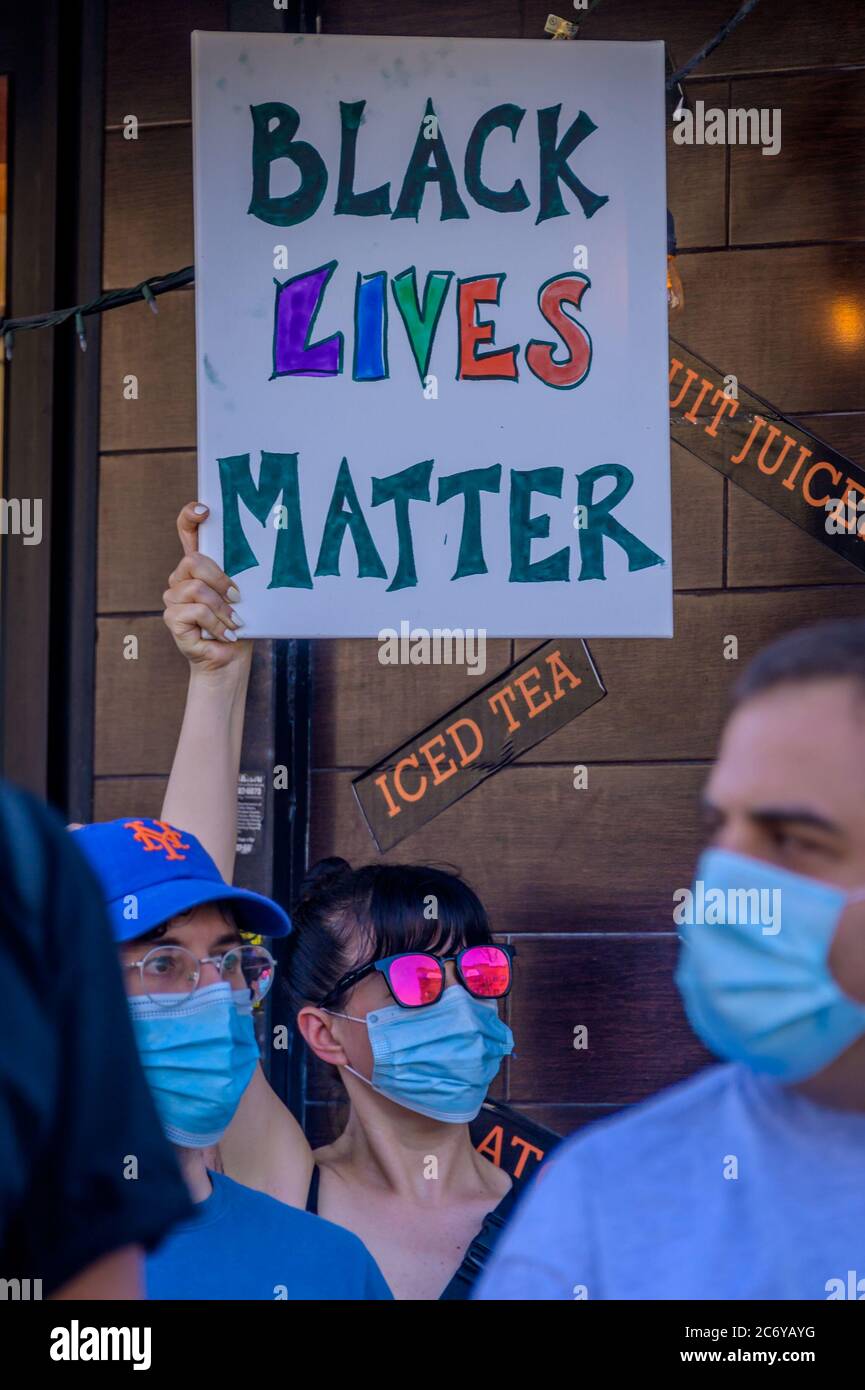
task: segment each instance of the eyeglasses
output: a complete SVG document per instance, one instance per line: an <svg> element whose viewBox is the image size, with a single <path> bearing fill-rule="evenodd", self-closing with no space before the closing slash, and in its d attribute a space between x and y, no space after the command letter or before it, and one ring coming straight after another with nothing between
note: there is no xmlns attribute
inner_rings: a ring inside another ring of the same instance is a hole
<svg viewBox="0 0 865 1390"><path fill-rule="evenodd" d="M459 981L473 998L494 999L505 997L511 989L515 950L513 946L483 945L466 947L454 955L441 957L429 952L405 952L378 959L346 974L320 1002L322 1008L374 971L382 973L395 1003L405 1008L420 1008L436 1002L442 995L446 983L445 964L452 960Z"/></svg>
<svg viewBox="0 0 865 1390"><path fill-rule="evenodd" d="M253 1005L263 1000L272 985L275 968L275 960L263 946L250 945L234 948L224 954L199 958L181 945L154 946L141 960L125 963L126 969L138 969L141 983L141 992L149 996L152 1002L168 1007L182 1003L193 994L199 983L202 966L212 964L217 967L222 981L228 983L232 989L249 989Z"/></svg>

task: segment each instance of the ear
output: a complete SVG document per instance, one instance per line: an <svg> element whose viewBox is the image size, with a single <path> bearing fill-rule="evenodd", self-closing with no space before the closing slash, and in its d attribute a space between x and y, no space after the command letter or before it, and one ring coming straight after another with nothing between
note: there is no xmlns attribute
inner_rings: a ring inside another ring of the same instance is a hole
<svg viewBox="0 0 865 1390"><path fill-rule="evenodd" d="M334 1033L334 1025L352 1026L339 1018L334 1018L324 1010L310 1006L304 1006L297 1015L297 1029L316 1057L327 1064L335 1066L344 1066L349 1062L341 1043Z"/></svg>

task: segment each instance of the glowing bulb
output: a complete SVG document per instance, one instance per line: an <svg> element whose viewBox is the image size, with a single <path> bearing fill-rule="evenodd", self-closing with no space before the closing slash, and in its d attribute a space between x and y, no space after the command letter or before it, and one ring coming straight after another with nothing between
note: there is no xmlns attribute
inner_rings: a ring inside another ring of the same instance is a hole
<svg viewBox="0 0 865 1390"><path fill-rule="evenodd" d="M671 255L667 256L667 294L669 313L677 313L682 309L684 302L684 292L682 282L675 264L675 258Z"/></svg>
<svg viewBox="0 0 865 1390"><path fill-rule="evenodd" d="M865 342L865 311L861 302L847 297L838 297L830 306L830 316L834 336L841 347L850 350L860 348Z"/></svg>

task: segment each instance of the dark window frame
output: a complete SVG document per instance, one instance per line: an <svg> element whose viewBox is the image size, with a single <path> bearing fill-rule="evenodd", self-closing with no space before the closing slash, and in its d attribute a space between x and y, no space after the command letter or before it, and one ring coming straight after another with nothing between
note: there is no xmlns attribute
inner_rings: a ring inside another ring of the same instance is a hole
<svg viewBox="0 0 865 1390"><path fill-rule="evenodd" d="M6 416L2 496L42 499L42 544L26 547L16 538L4 537L0 583L0 772L55 804L74 820L88 820L91 814L99 400L99 315L87 318L87 353L80 352L73 325L17 332L6 374ZM86 301L99 292L101 267L102 156L105 0L35 0L11 9L0 30L0 70L9 76L9 189L7 314L11 319Z"/></svg>

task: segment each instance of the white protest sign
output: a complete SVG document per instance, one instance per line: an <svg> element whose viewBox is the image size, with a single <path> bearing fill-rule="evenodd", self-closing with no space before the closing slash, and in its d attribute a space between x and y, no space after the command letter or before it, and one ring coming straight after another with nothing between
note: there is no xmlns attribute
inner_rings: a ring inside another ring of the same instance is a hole
<svg viewBox="0 0 865 1390"><path fill-rule="evenodd" d="M201 543L237 580L249 636L372 636L406 622L429 629L483 629L491 636L667 636L672 634L667 363L664 53L662 44L194 33L193 38L195 239L199 497L213 509Z"/></svg>

